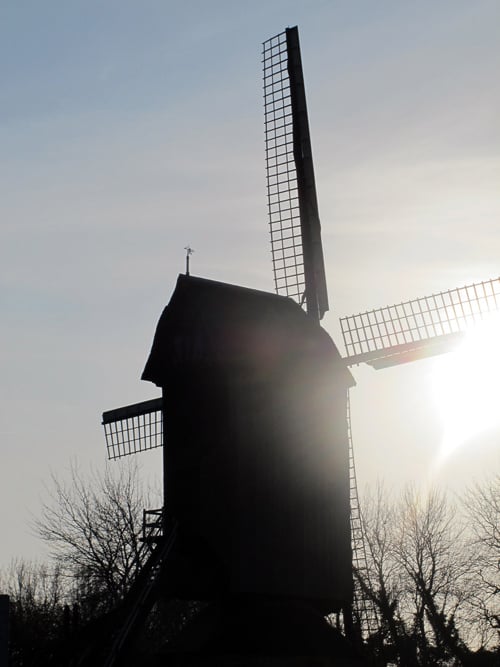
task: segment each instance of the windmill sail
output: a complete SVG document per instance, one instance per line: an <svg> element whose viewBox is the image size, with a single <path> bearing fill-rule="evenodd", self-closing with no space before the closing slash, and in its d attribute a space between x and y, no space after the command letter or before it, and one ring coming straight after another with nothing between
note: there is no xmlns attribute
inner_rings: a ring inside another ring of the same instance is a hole
<svg viewBox="0 0 500 667"><path fill-rule="evenodd" d="M162 398L157 398L103 412L102 423L104 427L108 455L108 459L114 459L163 446Z"/></svg>
<svg viewBox="0 0 500 667"><path fill-rule="evenodd" d="M465 331L472 326L500 308L500 277L490 280L477 283L424 297L346 317L340 320L342 333L347 353L346 360L349 366L365 362L378 369L449 351L462 338Z"/></svg>
<svg viewBox="0 0 500 667"><path fill-rule="evenodd" d="M304 84L297 27L293 27L263 43L265 137L268 205L273 267L277 293L291 297L305 306L308 313L319 320L329 308L317 201Z"/></svg>

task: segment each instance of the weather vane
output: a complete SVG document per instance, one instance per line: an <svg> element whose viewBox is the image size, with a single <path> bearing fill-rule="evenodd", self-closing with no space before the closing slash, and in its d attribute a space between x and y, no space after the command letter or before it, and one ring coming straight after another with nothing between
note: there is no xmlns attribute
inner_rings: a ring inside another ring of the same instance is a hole
<svg viewBox="0 0 500 667"><path fill-rule="evenodd" d="M189 245L184 248L186 252L186 275L189 276L190 274L189 268L190 264L190 256L194 253L194 249L192 249Z"/></svg>

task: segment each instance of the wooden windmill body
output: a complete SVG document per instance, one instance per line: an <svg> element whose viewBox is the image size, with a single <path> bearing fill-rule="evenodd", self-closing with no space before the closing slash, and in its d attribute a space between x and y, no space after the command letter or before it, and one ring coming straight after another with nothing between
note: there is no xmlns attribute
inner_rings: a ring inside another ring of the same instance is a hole
<svg viewBox="0 0 500 667"><path fill-rule="evenodd" d="M353 380L331 338L291 300L272 294L188 276L180 276L171 300L161 316L143 378L162 387L165 431L165 514L178 523L178 548L164 576L165 588L172 596L194 599L213 599L229 595L278 596L307 600L326 614L339 610L352 595L349 511L348 440L345 426L346 392Z"/></svg>

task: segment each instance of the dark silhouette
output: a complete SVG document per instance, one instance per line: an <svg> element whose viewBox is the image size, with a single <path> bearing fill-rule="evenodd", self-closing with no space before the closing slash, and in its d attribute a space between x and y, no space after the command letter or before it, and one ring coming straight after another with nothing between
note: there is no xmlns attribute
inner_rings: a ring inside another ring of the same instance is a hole
<svg viewBox="0 0 500 667"><path fill-rule="evenodd" d="M131 594L124 629L113 643L113 655L120 655L137 617L159 597L207 601L212 606L228 599L230 607L249 603L260 609L268 598L285 605L298 600L322 614L338 613L348 639L361 645L377 620L376 609L366 587L358 585L353 596L352 555L357 573L365 568L364 545L360 522L347 395L354 382L347 367L366 361L377 369L447 350L471 320L463 312L473 312L475 317L496 307L493 296L500 292L500 279L450 291L341 320L348 356L343 358L319 323L329 306L299 43L297 28L291 28L263 43L267 186L273 264L277 296L189 276L189 246L185 274L179 278L173 297L161 317L143 378L162 387L163 398L107 412L102 416L109 448L114 458L164 444L164 504L162 533L152 541L154 566L145 565L144 590ZM452 621L442 633L450 647L455 640ZM440 624L439 611L426 608L434 628ZM207 610L202 619L212 618Z"/></svg>

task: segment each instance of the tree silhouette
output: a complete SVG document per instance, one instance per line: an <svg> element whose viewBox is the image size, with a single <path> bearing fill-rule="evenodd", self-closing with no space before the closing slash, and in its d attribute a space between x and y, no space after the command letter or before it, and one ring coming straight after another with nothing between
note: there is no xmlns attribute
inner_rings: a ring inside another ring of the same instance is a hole
<svg viewBox="0 0 500 667"><path fill-rule="evenodd" d="M463 501L472 531L471 547L476 555L475 568L477 576L477 584L474 602L482 618L485 622L484 633L484 643L488 645L495 645L500 646L500 473L480 484L476 484L466 492Z"/></svg>
<svg viewBox="0 0 500 667"><path fill-rule="evenodd" d="M47 499L43 502L39 518L33 523L39 535L48 545L52 556L73 588L73 594L85 617L94 617L114 607L124 596L147 556L147 550L141 540L143 510L150 501L140 480L137 467L123 465L114 467L113 473L108 466L103 473L92 471L85 476L76 465L71 465L70 481L61 481L57 476L52 475Z"/></svg>
<svg viewBox="0 0 500 667"><path fill-rule="evenodd" d="M471 508L478 504L478 492L483 506L483 521L475 524L475 540L481 540L486 551L480 560L478 549L471 548L470 532L455 507L450 505L444 494L433 490L421 495L413 488L407 489L396 502L381 486L364 498L362 517L366 543L368 571L356 573L365 592L375 602L380 622L380 632L370 640L379 655L404 666L495 664L493 654L496 644L484 634L485 603L489 603L489 622L494 625L499 618L491 612L491 600L496 590L492 578L496 552L495 509L490 488L477 490L469 498ZM477 511L468 518L470 524ZM482 586L488 587L489 598Z"/></svg>

